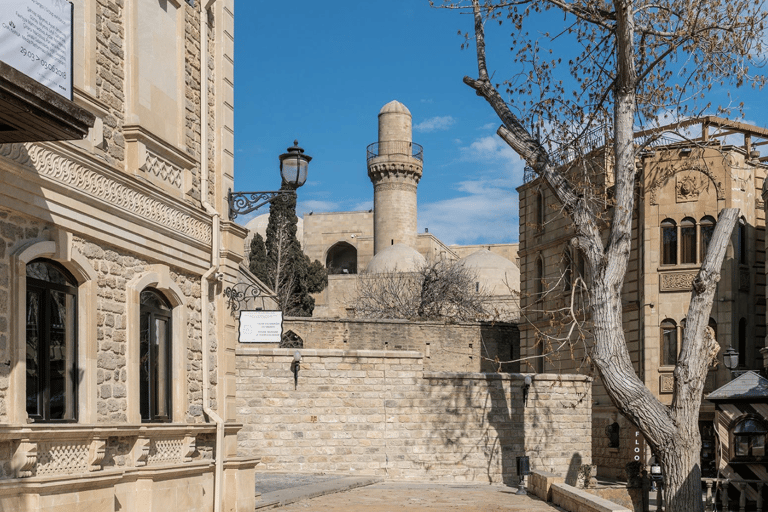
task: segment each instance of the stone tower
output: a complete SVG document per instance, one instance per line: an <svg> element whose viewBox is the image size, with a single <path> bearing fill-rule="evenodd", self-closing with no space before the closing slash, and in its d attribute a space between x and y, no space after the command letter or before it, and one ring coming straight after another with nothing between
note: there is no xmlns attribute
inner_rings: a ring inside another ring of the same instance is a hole
<svg viewBox="0 0 768 512"><path fill-rule="evenodd" d="M402 103L393 100L385 105L379 113L378 134L378 143L369 145L367 154L368 174L374 186L374 255L394 244L403 244L413 248L415 244L417 228L417 185L422 175L423 163L423 151L421 146L412 142L412 117L410 112Z"/></svg>

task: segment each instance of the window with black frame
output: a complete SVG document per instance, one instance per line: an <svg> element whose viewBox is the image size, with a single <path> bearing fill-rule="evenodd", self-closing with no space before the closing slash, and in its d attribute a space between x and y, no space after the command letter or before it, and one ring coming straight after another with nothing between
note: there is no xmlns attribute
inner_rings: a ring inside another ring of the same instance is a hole
<svg viewBox="0 0 768 512"><path fill-rule="evenodd" d="M52 261L36 260L26 265L26 412L31 420L37 422L71 422L77 419L76 400L77 386L80 378L76 361L76 300L77 292L76 281L64 268Z"/></svg>
<svg viewBox="0 0 768 512"><path fill-rule="evenodd" d="M147 289L140 294L140 338L139 342L140 414L143 422L171 422L171 307L167 300L157 290Z"/></svg>
<svg viewBox="0 0 768 512"><path fill-rule="evenodd" d="M765 440L767 431L765 425L760 421L754 418L748 418L739 422L733 430L733 449L735 457L740 457L761 458L765 456Z"/></svg>

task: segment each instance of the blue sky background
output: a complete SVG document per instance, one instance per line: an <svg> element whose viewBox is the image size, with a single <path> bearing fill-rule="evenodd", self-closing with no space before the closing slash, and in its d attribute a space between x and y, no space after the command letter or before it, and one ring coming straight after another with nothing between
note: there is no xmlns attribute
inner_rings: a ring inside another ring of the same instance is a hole
<svg viewBox="0 0 768 512"><path fill-rule="evenodd" d="M332 3L303 0L288 2L241 0L235 4L235 188L240 191L276 190L280 185L278 156L296 140L312 158L307 185L299 189L298 213L372 209L372 187L366 170L366 146L377 140L377 114L382 106L395 98L405 104L413 115L413 141L424 146L424 170L418 193L419 207L418 216L419 232L426 228L445 242L462 244L516 242L519 228L516 187L522 184L523 163L494 133L500 122L488 105L461 81L464 75L477 76L475 48L460 50L463 39L457 32L472 30L472 16L454 11L430 8L427 0L389 0L382 2L338 0ZM489 72L503 79L512 75L508 28L488 25L487 34ZM758 112L747 110L747 118L763 119ZM761 101L756 94L749 92L743 98ZM722 91L713 95L715 101L721 101ZM238 218L243 225L250 218Z"/></svg>

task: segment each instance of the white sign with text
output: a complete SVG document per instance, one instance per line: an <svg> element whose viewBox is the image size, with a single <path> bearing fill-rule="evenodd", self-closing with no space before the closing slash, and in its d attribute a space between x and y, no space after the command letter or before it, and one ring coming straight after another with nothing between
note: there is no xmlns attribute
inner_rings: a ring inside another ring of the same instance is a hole
<svg viewBox="0 0 768 512"><path fill-rule="evenodd" d="M52 90L68 99L72 100L72 46L73 4L65 0L0 0L0 60Z"/></svg>
<svg viewBox="0 0 768 512"><path fill-rule="evenodd" d="M241 311L239 322L240 326L239 335L239 342L244 343L280 343L282 335L282 311Z"/></svg>

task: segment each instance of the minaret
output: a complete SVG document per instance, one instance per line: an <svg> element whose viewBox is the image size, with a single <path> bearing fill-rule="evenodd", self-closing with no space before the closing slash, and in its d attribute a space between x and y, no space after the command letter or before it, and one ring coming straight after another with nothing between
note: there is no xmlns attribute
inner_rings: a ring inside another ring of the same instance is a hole
<svg viewBox="0 0 768 512"><path fill-rule="evenodd" d="M379 114L378 132L378 143L369 145L367 154L368 174L374 186L374 255L393 244L403 244L415 249L417 226L417 185L422 175L423 163L423 151L421 146L412 142L412 117L410 111L399 101L391 101L382 108Z"/></svg>

